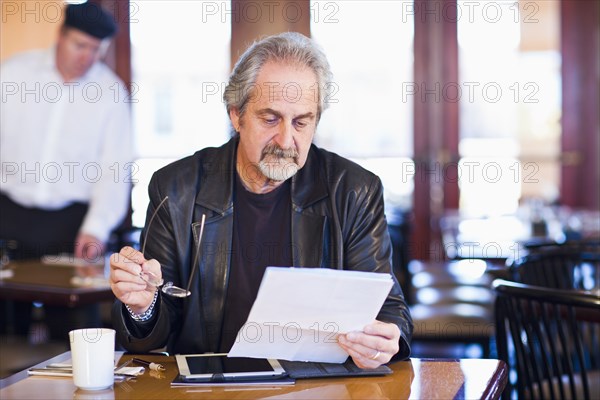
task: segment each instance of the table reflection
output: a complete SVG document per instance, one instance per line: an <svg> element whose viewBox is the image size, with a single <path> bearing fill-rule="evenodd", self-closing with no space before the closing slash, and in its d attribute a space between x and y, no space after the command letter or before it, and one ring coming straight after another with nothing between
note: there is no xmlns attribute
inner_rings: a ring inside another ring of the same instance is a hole
<svg viewBox="0 0 600 400"><path fill-rule="evenodd" d="M506 371L499 368L497 364L476 359L454 360L438 361L434 362L412 359L411 363L414 370L414 379L411 386L409 399L435 399L450 398L459 399L494 398L501 392L506 378ZM446 385L431 385L431 381L443 380ZM498 384L489 384L494 380Z"/></svg>

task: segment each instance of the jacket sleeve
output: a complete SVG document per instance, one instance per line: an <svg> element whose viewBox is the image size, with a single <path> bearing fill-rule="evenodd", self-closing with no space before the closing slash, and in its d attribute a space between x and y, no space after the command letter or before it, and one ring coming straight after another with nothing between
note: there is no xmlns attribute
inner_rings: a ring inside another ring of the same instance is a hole
<svg viewBox="0 0 600 400"><path fill-rule="evenodd" d="M394 323L399 327L401 335L398 354L393 359L407 359L410 355L410 345L413 329L413 324L409 309L400 286L392 271L392 247L384 212L383 189L380 179L374 175L369 185L362 190L352 191L346 197L348 214L346 216L342 234L344 238L344 263L347 269L385 273L390 273L394 280L394 284L377 317L379 321Z"/></svg>
<svg viewBox="0 0 600 400"><path fill-rule="evenodd" d="M166 346L171 333L180 331L177 324L181 319L182 306L178 303L182 300L159 294L159 300L156 305L155 313L151 320L146 322L134 322L122 303L118 299L114 305L112 311L113 326L117 333L117 339L126 350L134 352L146 352ZM145 228L141 236L146 238L146 229L150 229L147 236L147 242L144 255L146 259L156 259L160 263L164 281L180 286L179 274L175 267L179 264L177 258L174 233L169 201L166 202L156 215L150 227L149 221L156 208L164 198L159 186L159 180L155 174L150 182L149 191L150 203L148 209Z"/></svg>

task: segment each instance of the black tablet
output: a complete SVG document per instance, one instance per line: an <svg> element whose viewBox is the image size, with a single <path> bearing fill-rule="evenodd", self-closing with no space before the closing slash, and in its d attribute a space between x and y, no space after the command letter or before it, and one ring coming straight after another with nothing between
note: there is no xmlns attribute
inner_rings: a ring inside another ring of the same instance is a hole
<svg viewBox="0 0 600 400"><path fill-rule="evenodd" d="M275 379L284 376L286 373L277 360L248 358L227 357L227 354L214 354L209 354L175 355L180 375L184 378L198 382L212 382Z"/></svg>

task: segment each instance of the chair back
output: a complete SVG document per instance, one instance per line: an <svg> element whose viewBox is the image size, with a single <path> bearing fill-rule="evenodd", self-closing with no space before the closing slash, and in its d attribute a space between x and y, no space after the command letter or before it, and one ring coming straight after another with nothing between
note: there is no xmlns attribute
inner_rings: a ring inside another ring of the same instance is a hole
<svg viewBox="0 0 600 400"><path fill-rule="evenodd" d="M499 358L507 363L510 371L516 372L509 381L503 396L510 399L514 389L519 399L585 399L600 398L600 292L592 293L574 290L560 290L500 280L496 280L493 284L497 296L495 305L496 337Z"/></svg>
<svg viewBox="0 0 600 400"><path fill-rule="evenodd" d="M563 289L592 290L600 288L600 252L597 247L584 247L569 245L567 246L551 246L533 251L513 262L509 267L511 280L532 285Z"/></svg>

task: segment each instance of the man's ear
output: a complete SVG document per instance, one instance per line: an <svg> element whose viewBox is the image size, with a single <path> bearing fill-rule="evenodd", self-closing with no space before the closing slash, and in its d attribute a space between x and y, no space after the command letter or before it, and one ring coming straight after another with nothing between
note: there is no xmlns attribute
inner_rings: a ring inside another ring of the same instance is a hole
<svg viewBox="0 0 600 400"><path fill-rule="evenodd" d="M229 114L231 122L233 127L236 132L239 132L241 119L239 111L237 108L231 108Z"/></svg>

